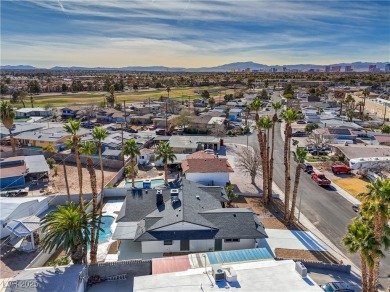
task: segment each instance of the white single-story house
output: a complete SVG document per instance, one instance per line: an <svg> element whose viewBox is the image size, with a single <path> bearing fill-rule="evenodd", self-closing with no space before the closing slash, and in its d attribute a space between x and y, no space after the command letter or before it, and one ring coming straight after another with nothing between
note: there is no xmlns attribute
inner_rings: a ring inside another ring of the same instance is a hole
<svg viewBox="0 0 390 292"><path fill-rule="evenodd" d="M20 118L37 117L46 117L54 115L51 109L37 108L21 108L16 110L15 111L16 118Z"/></svg>
<svg viewBox="0 0 390 292"><path fill-rule="evenodd" d="M11 234L10 230L6 228L7 224L13 220L22 218L33 215L38 215L48 209L48 201L47 197L9 197L0 197L0 238L3 238Z"/></svg>

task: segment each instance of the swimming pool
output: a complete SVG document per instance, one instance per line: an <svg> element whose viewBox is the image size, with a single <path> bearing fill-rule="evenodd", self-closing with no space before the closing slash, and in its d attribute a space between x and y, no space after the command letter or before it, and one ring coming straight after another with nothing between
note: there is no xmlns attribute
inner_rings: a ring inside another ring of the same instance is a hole
<svg viewBox="0 0 390 292"><path fill-rule="evenodd" d="M107 241L111 238L112 234L110 227L115 220L115 217L111 216L102 216L101 219L102 220L101 227L102 230L99 231L99 243L105 242Z"/></svg>
<svg viewBox="0 0 390 292"><path fill-rule="evenodd" d="M159 187L160 186L164 185L164 180L162 179L152 179L151 182L151 188ZM135 187L138 188L143 188L143 181L135 181ZM125 188L131 188L132 186L132 185L131 181L129 181L125 183Z"/></svg>

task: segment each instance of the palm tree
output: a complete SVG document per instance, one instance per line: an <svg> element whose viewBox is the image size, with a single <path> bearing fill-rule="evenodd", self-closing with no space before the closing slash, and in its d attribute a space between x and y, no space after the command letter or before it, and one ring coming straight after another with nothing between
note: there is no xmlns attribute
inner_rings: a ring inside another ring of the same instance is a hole
<svg viewBox="0 0 390 292"><path fill-rule="evenodd" d="M299 115L297 111L293 109L287 109L281 113L281 118L285 121L286 125L285 132L284 131L285 136L284 147L284 154L285 176L285 211L284 218L286 222L289 217L289 202L290 198L291 180L290 172L291 154L291 141L292 131L291 124L297 120L298 120Z"/></svg>
<svg viewBox="0 0 390 292"><path fill-rule="evenodd" d="M212 97L211 96L208 100L208 103L211 108L214 108L215 104L216 103L214 98Z"/></svg>
<svg viewBox="0 0 390 292"><path fill-rule="evenodd" d="M251 110L254 110L256 114L255 115L255 121L257 122L259 119L259 112L262 107L262 104L260 100L261 99L255 98L250 105Z"/></svg>
<svg viewBox="0 0 390 292"><path fill-rule="evenodd" d="M123 157L125 156L129 156L130 158L130 163L134 170L136 163L136 158L139 154L140 156L140 150L137 144L134 139L130 139L129 141L128 139L123 147L122 152ZM132 182L132 186L134 189L135 185L135 178L133 175Z"/></svg>
<svg viewBox="0 0 390 292"><path fill-rule="evenodd" d="M369 223L361 218L355 218L352 223L348 227L348 233L344 236L342 240L347 249L349 253L359 253L360 257L361 265L362 291L371 291L372 283L372 276L374 264L374 256L380 252L378 249L378 244L373 233L372 228Z"/></svg>
<svg viewBox="0 0 390 292"><path fill-rule="evenodd" d="M294 218L296 202L300 177L301 169L301 164L305 161L307 154L307 150L306 152L305 148L298 147L294 153L293 151L294 161L297 163L296 168L295 176L294 187L292 195L292 202L290 214L288 222L289 224L293 222Z"/></svg>
<svg viewBox="0 0 390 292"><path fill-rule="evenodd" d="M41 242L43 244L44 250L49 252L62 246L66 253L70 254L73 264L80 264L87 262L86 256L87 252L86 247L90 240L90 236L89 225L92 219L90 214L86 214L81 206L75 206L72 202L65 206L58 205L56 210L49 213L41 219L42 231L44 235Z"/></svg>
<svg viewBox="0 0 390 292"><path fill-rule="evenodd" d="M138 173L138 167L135 165L130 164L125 167L125 174L126 178L128 178L132 179L132 181L134 180Z"/></svg>
<svg viewBox="0 0 390 292"><path fill-rule="evenodd" d="M272 133L271 152L269 164L269 180L268 187L269 201L272 201L272 193L273 173L274 153L275 129L275 125L278 120L278 110L280 110L282 106L281 102L274 102L276 103L272 103L272 108L273 108L275 112L272 118Z"/></svg>
<svg viewBox="0 0 390 292"><path fill-rule="evenodd" d="M162 160L162 161L164 165L164 178L166 185L168 182L168 176L167 178L168 172L168 163L169 161L173 162L176 158L176 156L174 155L172 147L170 146L168 142L163 142L156 147L155 153L157 154L156 156L156 160Z"/></svg>
<svg viewBox="0 0 390 292"><path fill-rule="evenodd" d="M79 147L80 153L87 156L87 169L89 173L90 177L91 186L92 192L92 217L96 221L99 212L98 207L98 201L97 182L95 170L93 161L91 155L96 154L96 145L92 142L86 141L81 143ZM96 225L92 223L91 230L91 246L90 259L91 263L97 263L97 242L95 242L95 232L99 233L96 229Z"/></svg>
<svg viewBox="0 0 390 292"><path fill-rule="evenodd" d="M16 152L15 143L12 132L12 129L15 117L15 113L12 106L11 106L9 102L5 101L4 100L1 104L0 115L1 120L4 125L9 131L10 139L12 148L13 156L16 156Z"/></svg>
<svg viewBox="0 0 390 292"><path fill-rule="evenodd" d="M65 130L70 134L71 134L71 138L70 142L71 146L75 149L76 164L77 166L79 185L79 204L80 204L82 208L84 208L83 193L82 189L83 183L82 172L82 168L79 149L80 138L77 133L80 129L80 125L81 125L80 121L76 120L69 120L69 123L64 125Z"/></svg>
<svg viewBox="0 0 390 292"><path fill-rule="evenodd" d="M338 103L340 107L339 115L341 116L342 114L342 110L344 102L343 100L340 100Z"/></svg>
<svg viewBox="0 0 390 292"><path fill-rule="evenodd" d="M364 112L366 101L367 96L369 96L370 92L367 88L363 90L363 97L364 95L363 100L363 104L364 102L363 108L363 112Z"/></svg>
<svg viewBox="0 0 390 292"><path fill-rule="evenodd" d="M367 186L368 190L367 192L359 194L358 197L363 203L366 206L365 211L365 215L373 217L373 228L375 239L380 245L380 247L388 248L390 244L387 240L383 242L382 240L385 228L387 223L390 219L390 179L386 179L382 180L378 178L373 182ZM375 255L374 262L373 287L377 287L379 272L380 257Z"/></svg>
<svg viewBox="0 0 390 292"><path fill-rule="evenodd" d="M248 124L248 120L250 113L251 109L250 104L249 106L246 102L245 104L245 126L249 125Z"/></svg>
<svg viewBox="0 0 390 292"><path fill-rule="evenodd" d="M362 117L363 115L363 110L362 110L364 107L364 102L362 101L360 101L355 105L359 106L359 116Z"/></svg>
<svg viewBox="0 0 390 292"><path fill-rule="evenodd" d="M269 145L268 141L269 135L269 131L272 127L272 120L269 115L265 115L267 116L262 117L257 120L257 128L259 129L258 134L258 140L260 148L260 152L262 163L262 167L263 189L263 202L264 204L268 202L268 189L269 191L268 184L268 178L269 170L268 172Z"/></svg>
<svg viewBox="0 0 390 292"><path fill-rule="evenodd" d="M169 99L170 93L171 90L169 86L166 88L166 90L168 95L168 99Z"/></svg>

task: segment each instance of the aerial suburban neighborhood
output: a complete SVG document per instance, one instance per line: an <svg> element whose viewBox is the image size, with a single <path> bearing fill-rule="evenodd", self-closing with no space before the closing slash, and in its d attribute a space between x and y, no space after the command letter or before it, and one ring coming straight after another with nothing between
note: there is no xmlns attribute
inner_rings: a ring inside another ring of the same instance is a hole
<svg viewBox="0 0 390 292"><path fill-rule="evenodd" d="M210 57L218 55L237 57L254 45L240 41L223 49L215 43L215 51L206 53L204 40L191 22L201 25L214 24L216 32L233 34L239 31L255 36L250 28L232 25L223 15L224 29L218 28L222 11L232 13L232 20L243 19L273 37L254 17L258 8L252 1L244 1L240 7L228 2L180 3L126 3L120 0L107 3L85 3L24 1L20 3L9 1L1 9L1 17L5 17L4 56L1 67L0 150L0 291L8 291L214 291L230 289L241 291L390 291L390 89L390 62L388 53L376 56L385 62L363 62L367 56L359 51L355 59L343 55L316 62L319 55L309 55L308 59L299 59L293 46L291 62L281 51L280 62L269 54L269 65L251 62L227 62L217 67ZM11 28L11 13L32 21L26 35L35 35L34 29L50 23L53 27L45 27L46 36L33 44L57 42L56 33L66 36L66 30L80 24L80 43L71 42L58 49L73 61L60 61L56 52L40 47L42 53L25 51L9 37L12 32L21 37L19 29ZM105 20L123 16L122 12L152 19L150 29L136 17L113 22L109 35L97 39L112 41L113 51L104 44L95 44L103 51L77 52L72 45L82 51L81 38L104 33L86 22L106 24ZM115 35L127 24L135 24L130 30L145 30L145 42L130 44ZM289 11L307 17L326 4L284 3ZM151 41L154 29L166 40L158 52ZM139 59L125 59L122 49L128 47L130 52L150 55L150 63L140 54ZM192 36L201 43L191 42L191 49L178 42L182 34ZM389 9L388 2L374 5L377 14ZM263 6L264 11L281 18L288 17L278 11ZM338 12L346 4L335 0L336 7L328 6L329 11ZM179 63L185 51L196 63ZM158 53L172 61L160 63L155 58ZM168 7L178 14L174 24L167 20L173 18ZM350 12L360 16L361 7L353 6ZM173 66L135 66L141 64L169 64ZM361 28L361 22L352 22L355 28ZM318 52L334 57L316 46ZM177 35L167 35L174 27ZM388 17L383 26L390 29ZM112 57L113 64L105 62Z"/></svg>

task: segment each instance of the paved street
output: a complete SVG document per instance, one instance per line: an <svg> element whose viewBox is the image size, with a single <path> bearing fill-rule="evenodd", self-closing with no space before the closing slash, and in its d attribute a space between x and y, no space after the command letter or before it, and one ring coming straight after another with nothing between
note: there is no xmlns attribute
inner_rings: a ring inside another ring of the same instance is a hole
<svg viewBox="0 0 390 292"><path fill-rule="evenodd" d="M352 204L340 195L334 188L330 187L324 188L317 185L313 182L309 175L302 173L299 188L299 192L302 196L302 212L317 228L321 232L336 246L346 255L352 260L354 264L360 267L360 259L358 255L349 255L341 242L343 236L345 235L347 226L356 215L352 208ZM284 175L283 152L283 141L281 136L280 123L277 123L275 130L275 152L274 157L275 161L274 170L274 181L281 190L284 190ZM387 257L381 261L380 283L385 287L388 285L390 269L390 252L386 252ZM247 144L247 137L242 136L238 137L226 137L225 141L231 143ZM249 145L257 143L256 132L248 137ZM291 172L292 184L294 177L294 171ZM292 168L295 168L295 162L292 162ZM269 111L264 113L271 114Z"/></svg>

